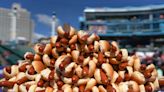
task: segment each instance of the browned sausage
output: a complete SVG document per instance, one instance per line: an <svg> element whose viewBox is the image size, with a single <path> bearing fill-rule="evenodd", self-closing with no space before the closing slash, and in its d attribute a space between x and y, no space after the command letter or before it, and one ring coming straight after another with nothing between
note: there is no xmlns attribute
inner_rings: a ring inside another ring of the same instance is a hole
<svg viewBox="0 0 164 92"><path fill-rule="evenodd" d="M94 47L91 43L88 47L90 51L93 51L94 49Z"/></svg>
<svg viewBox="0 0 164 92"><path fill-rule="evenodd" d="M119 74L118 78L117 78L115 83L118 84L123 81L123 79Z"/></svg>
<svg viewBox="0 0 164 92"><path fill-rule="evenodd" d="M85 68L84 66L82 72L83 76L87 76L89 73L89 69L86 65Z"/></svg>
<svg viewBox="0 0 164 92"><path fill-rule="evenodd" d="M26 66L29 64L25 64L21 66L20 65L19 70L21 72L25 72L26 70Z"/></svg>
<svg viewBox="0 0 164 92"><path fill-rule="evenodd" d="M117 49L115 46L111 45L111 52L115 52Z"/></svg>
<svg viewBox="0 0 164 92"><path fill-rule="evenodd" d="M56 72L52 71L51 71L49 75L48 80L53 80L54 78L54 73Z"/></svg>
<svg viewBox="0 0 164 92"><path fill-rule="evenodd" d="M39 87L43 87L44 83L44 81L42 79L38 81L37 86Z"/></svg>
<svg viewBox="0 0 164 92"><path fill-rule="evenodd" d="M84 92L85 88L85 85L80 85L79 87L79 91L82 92Z"/></svg>
<svg viewBox="0 0 164 92"><path fill-rule="evenodd" d="M12 88L16 82L7 81L3 81L1 82L0 83L0 87L5 87Z"/></svg>
<svg viewBox="0 0 164 92"><path fill-rule="evenodd" d="M146 69L146 64L141 64L141 67L140 68L142 71Z"/></svg>
<svg viewBox="0 0 164 92"><path fill-rule="evenodd" d="M50 82L48 81L46 81L43 86L46 87L50 86Z"/></svg>
<svg viewBox="0 0 164 92"><path fill-rule="evenodd" d="M29 85L26 85L26 90L28 91L31 85L27 84Z"/></svg>
<svg viewBox="0 0 164 92"><path fill-rule="evenodd" d="M42 53L43 53L44 49L45 49L45 45L40 45L39 48L39 52Z"/></svg>
<svg viewBox="0 0 164 92"><path fill-rule="evenodd" d="M128 64L129 63L123 63L119 64L119 70L124 70Z"/></svg>
<svg viewBox="0 0 164 92"><path fill-rule="evenodd" d="M152 88L151 85L145 85L145 88L146 92L152 92Z"/></svg>
<svg viewBox="0 0 164 92"><path fill-rule="evenodd" d="M128 73L125 73L125 78L124 79L125 81L129 81L131 77L130 76Z"/></svg>
<svg viewBox="0 0 164 92"><path fill-rule="evenodd" d="M67 65L71 62L71 58L69 57L67 57L59 66L60 69L63 70L64 70L64 69L66 66Z"/></svg>
<svg viewBox="0 0 164 92"><path fill-rule="evenodd" d="M78 80L79 79L77 75L73 75L72 80L73 83L76 83Z"/></svg>
<svg viewBox="0 0 164 92"><path fill-rule="evenodd" d="M68 78L72 78L74 70L73 72L73 70L70 72L64 72L63 76Z"/></svg>
<svg viewBox="0 0 164 92"><path fill-rule="evenodd" d="M61 81L57 81L57 85L59 89L65 84Z"/></svg>
<svg viewBox="0 0 164 92"><path fill-rule="evenodd" d="M84 59L84 56L80 55L78 58L78 63L83 63Z"/></svg>
<svg viewBox="0 0 164 92"><path fill-rule="evenodd" d="M27 80L28 82L28 78L26 76L22 78L18 80L17 81L18 86L19 85L26 82Z"/></svg>
<svg viewBox="0 0 164 92"><path fill-rule="evenodd" d="M33 66L31 66L28 71L28 74L33 75L35 74L35 71Z"/></svg>
<svg viewBox="0 0 164 92"><path fill-rule="evenodd" d="M86 90L83 92L92 92L90 90Z"/></svg>
<svg viewBox="0 0 164 92"><path fill-rule="evenodd" d="M144 73L145 78L150 78L151 76L151 71L147 70L145 70Z"/></svg>
<svg viewBox="0 0 164 92"><path fill-rule="evenodd" d="M30 60L33 60L34 59L34 55L31 53L30 53L26 55L26 58Z"/></svg>
<svg viewBox="0 0 164 92"><path fill-rule="evenodd" d="M65 92L63 90L59 90L56 92Z"/></svg>
<svg viewBox="0 0 164 92"><path fill-rule="evenodd" d="M114 89L111 85L107 85L107 92L116 92L115 87Z"/></svg>
<svg viewBox="0 0 164 92"><path fill-rule="evenodd" d="M61 43L66 44L68 43L68 40L66 38L62 38L60 41Z"/></svg>
<svg viewBox="0 0 164 92"><path fill-rule="evenodd" d="M53 65L55 64L55 60L53 59L51 59L50 64Z"/></svg>
<svg viewBox="0 0 164 92"><path fill-rule="evenodd" d="M8 66L4 68L6 69L6 70L10 75L11 71L11 67L9 66Z"/></svg>
<svg viewBox="0 0 164 92"><path fill-rule="evenodd" d="M70 47L71 50L75 50L76 48L75 44L71 44Z"/></svg>
<svg viewBox="0 0 164 92"><path fill-rule="evenodd" d="M104 57L102 52L99 52L98 55L98 64L100 65L104 63Z"/></svg>
<svg viewBox="0 0 164 92"><path fill-rule="evenodd" d="M57 47L55 48L60 48L61 47L61 43L60 42L56 42L55 46Z"/></svg>
<svg viewBox="0 0 164 92"><path fill-rule="evenodd" d="M108 79L105 73L104 73L102 69L100 69L100 74L102 83L106 85L108 83Z"/></svg>
<svg viewBox="0 0 164 92"><path fill-rule="evenodd" d="M120 51L119 53L116 57L116 60L121 61L122 57L122 53Z"/></svg>

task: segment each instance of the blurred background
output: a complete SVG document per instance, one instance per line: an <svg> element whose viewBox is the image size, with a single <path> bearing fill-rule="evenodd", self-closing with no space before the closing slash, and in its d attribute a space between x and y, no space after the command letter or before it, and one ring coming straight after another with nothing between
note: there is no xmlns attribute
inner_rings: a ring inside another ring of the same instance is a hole
<svg viewBox="0 0 164 92"><path fill-rule="evenodd" d="M110 41L114 40L118 42L121 48L127 48L129 52L129 56L135 54L139 56L142 62L146 64L154 63L159 72L159 76L164 76L164 0L86 0L88 1L80 0L71 0L67 1L63 0L28 0L1 0L0 3L0 70L0 74L2 74L2 68L7 65L16 64L18 60L23 59L23 56L26 51L33 51L32 47L35 43L42 42L46 42L49 37L57 34L55 29L58 25L62 25L63 23L67 23L79 30L84 30L90 33L96 33L103 39Z"/></svg>

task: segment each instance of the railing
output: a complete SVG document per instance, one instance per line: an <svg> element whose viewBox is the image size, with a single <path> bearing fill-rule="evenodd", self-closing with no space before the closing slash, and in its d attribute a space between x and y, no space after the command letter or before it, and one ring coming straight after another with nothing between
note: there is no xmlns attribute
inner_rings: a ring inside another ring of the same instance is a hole
<svg viewBox="0 0 164 92"><path fill-rule="evenodd" d="M124 33L139 32L164 32L164 19L153 19L155 20L150 21L152 20L135 20L127 21L129 20L123 21L117 21L119 20L115 21L114 20L112 21L113 20L109 21L87 21L85 22L88 28L87 29L91 31L97 31L97 33L105 33L103 34L116 32L120 33L118 32Z"/></svg>

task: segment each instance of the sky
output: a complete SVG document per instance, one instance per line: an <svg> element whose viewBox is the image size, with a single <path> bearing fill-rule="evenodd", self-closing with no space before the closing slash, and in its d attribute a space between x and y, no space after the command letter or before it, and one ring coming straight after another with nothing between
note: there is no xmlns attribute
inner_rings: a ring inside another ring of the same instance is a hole
<svg viewBox="0 0 164 92"><path fill-rule="evenodd" d="M68 23L74 27L78 29L79 28L79 24L78 17L83 15L83 10L87 7L121 7L134 6L138 6L153 5L164 4L164 0L0 0L0 7L9 8L11 8L11 6L13 3L17 3L21 4L21 6L31 12L31 18L34 20L35 24L35 32L41 34L48 36L50 36L51 30L51 22L50 24L52 12L56 12L57 17L59 20L61 24L66 23Z"/></svg>

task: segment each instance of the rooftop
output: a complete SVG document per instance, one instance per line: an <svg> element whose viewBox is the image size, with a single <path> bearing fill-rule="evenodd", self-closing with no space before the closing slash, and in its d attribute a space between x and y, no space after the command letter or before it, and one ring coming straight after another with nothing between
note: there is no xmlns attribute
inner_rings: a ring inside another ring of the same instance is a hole
<svg viewBox="0 0 164 92"><path fill-rule="evenodd" d="M135 6L121 7L116 8L108 7L98 8L88 7L84 9L84 12L123 12L138 11L148 11L153 10L164 9L164 4L160 4L162 5L155 5L141 6L133 7Z"/></svg>

